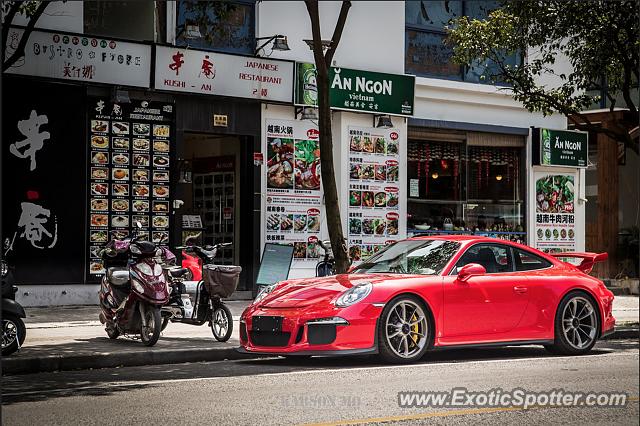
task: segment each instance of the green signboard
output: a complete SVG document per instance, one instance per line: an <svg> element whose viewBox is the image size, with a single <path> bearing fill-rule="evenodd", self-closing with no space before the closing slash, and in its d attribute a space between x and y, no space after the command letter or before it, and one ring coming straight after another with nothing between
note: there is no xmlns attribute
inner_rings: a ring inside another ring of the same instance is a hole
<svg viewBox="0 0 640 426"><path fill-rule="evenodd" d="M406 116L412 116L414 112L414 96L415 76L382 73L332 67L329 72L330 98L330 105L332 109L337 109L379 114L386 114ZM314 64L306 63L297 63L296 72L295 104L302 106L317 106L317 86L316 81L317 75Z"/></svg>
<svg viewBox="0 0 640 426"><path fill-rule="evenodd" d="M534 131L534 142L538 145L534 156L537 164L548 166L560 166L586 168L588 156L588 133L579 131L557 130L541 128Z"/></svg>

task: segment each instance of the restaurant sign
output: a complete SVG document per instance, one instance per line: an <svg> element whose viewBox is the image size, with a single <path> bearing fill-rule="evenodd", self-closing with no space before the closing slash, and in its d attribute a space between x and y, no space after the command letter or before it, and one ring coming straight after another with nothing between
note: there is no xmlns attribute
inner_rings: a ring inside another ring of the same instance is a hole
<svg viewBox="0 0 640 426"><path fill-rule="evenodd" d="M329 69L330 105L332 109L347 110L361 112L409 116L414 114L414 96L415 76L391 74L333 67ZM295 104L301 106L317 106L317 73L314 64L306 63L296 63L296 79Z"/></svg>
<svg viewBox="0 0 640 426"><path fill-rule="evenodd" d="M171 47L156 46L155 89L213 95L246 98L268 101L284 102L291 103L293 88L293 62L258 58Z"/></svg>
<svg viewBox="0 0 640 426"><path fill-rule="evenodd" d="M118 41L103 38L56 32L32 31L25 48L25 55L17 60L5 73L68 80L149 88L150 81L151 45ZM10 27L6 45L7 57L17 49L23 34L24 29Z"/></svg>
<svg viewBox="0 0 640 426"><path fill-rule="evenodd" d="M556 130L541 128L534 128L533 134L534 148L534 163L539 165L548 166L557 166L586 168L588 156L588 133L579 131Z"/></svg>

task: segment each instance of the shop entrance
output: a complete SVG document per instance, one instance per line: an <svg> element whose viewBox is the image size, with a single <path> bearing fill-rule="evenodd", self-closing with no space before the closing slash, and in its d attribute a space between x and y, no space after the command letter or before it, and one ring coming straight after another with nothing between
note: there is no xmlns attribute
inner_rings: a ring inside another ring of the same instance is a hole
<svg viewBox="0 0 640 426"><path fill-rule="evenodd" d="M240 198L241 170L252 170L243 164L245 148L240 137L227 135L216 135L196 133L185 133L183 139L183 163L180 170L181 180L181 198L184 203L180 210L182 214L180 244L184 244L187 237L197 235L197 244L212 245L219 243L234 243L231 247L219 251L215 263L240 265L245 269L241 255L243 248L242 221L250 220L252 212L243 213L241 209L244 204Z"/></svg>

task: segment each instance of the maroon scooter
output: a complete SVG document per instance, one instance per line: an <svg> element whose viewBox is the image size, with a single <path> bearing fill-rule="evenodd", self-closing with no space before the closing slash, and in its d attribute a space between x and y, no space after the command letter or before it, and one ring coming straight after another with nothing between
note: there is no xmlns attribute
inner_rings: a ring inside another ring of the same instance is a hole
<svg viewBox="0 0 640 426"><path fill-rule="evenodd" d="M160 311L161 306L168 302L169 294L166 278L159 260L167 249L159 248L153 243L140 239L135 231L133 238L121 240L111 240L101 252L106 271L103 277L99 294L101 308L100 319L110 339L114 339L121 335L139 335L145 346L153 346L160 336L162 321ZM138 230L142 226L137 222Z"/></svg>

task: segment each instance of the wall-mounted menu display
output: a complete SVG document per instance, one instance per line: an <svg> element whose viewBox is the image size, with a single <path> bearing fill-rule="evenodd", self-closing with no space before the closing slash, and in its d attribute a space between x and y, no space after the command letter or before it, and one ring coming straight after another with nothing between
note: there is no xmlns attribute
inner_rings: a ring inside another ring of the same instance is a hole
<svg viewBox="0 0 640 426"><path fill-rule="evenodd" d="M348 215L349 255L353 262L358 262L376 253L385 245L403 239L404 231L400 230L400 197L399 174L401 165L400 158L400 140L398 130L392 129L349 127L349 169Z"/></svg>
<svg viewBox="0 0 640 426"><path fill-rule="evenodd" d="M320 254L317 242L320 237L321 223L322 197L320 167L319 131L311 122L301 121L266 120L266 153L267 165L266 172L267 194L266 217L266 243L290 244L294 246L292 267L303 267L316 264Z"/></svg>
<svg viewBox="0 0 640 426"><path fill-rule="evenodd" d="M89 154L89 200L88 273L93 276L104 274L104 267L98 252L112 238L122 239L130 235L138 222L142 225L141 235L151 241L161 244L169 244L170 174L170 149L173 143L175 115L173 103L134 101L124 104L113 103L106 99L94 98L89 101L89 130L88 134Z"/></svg>

